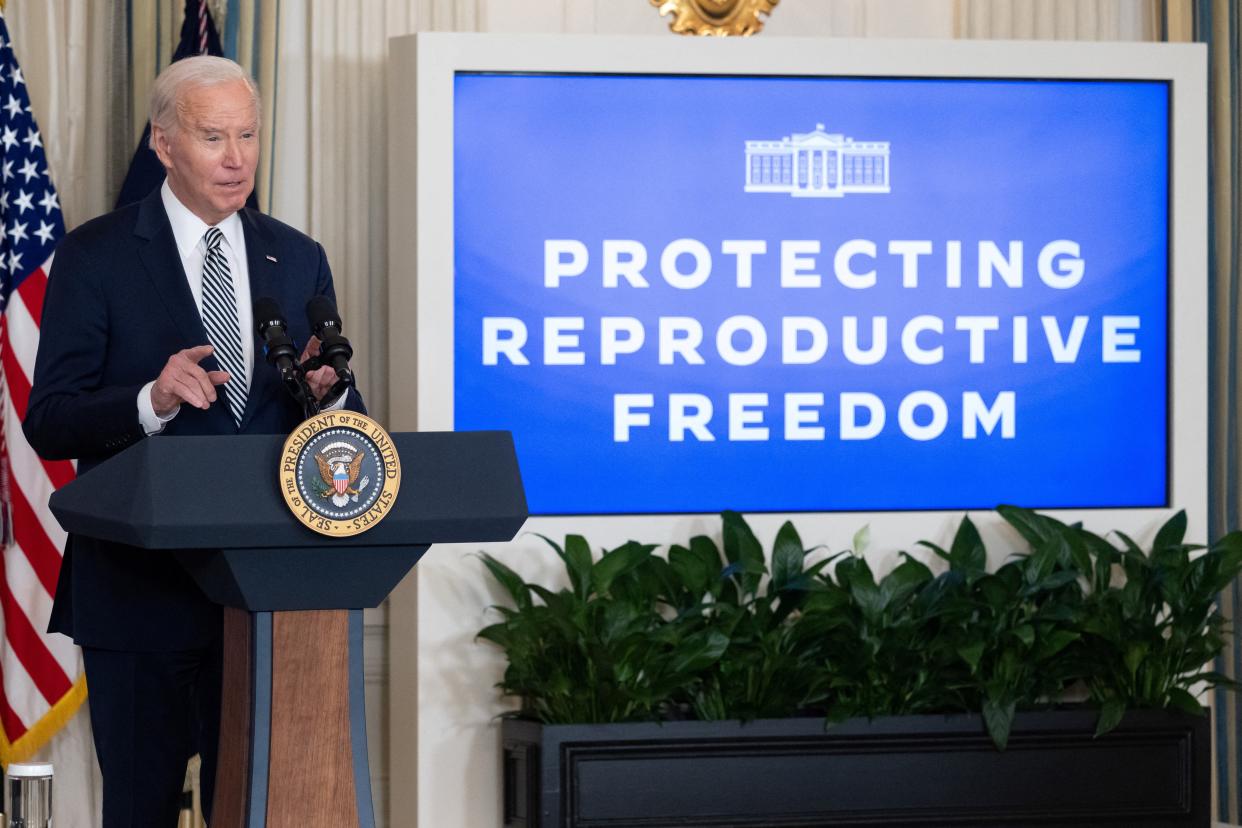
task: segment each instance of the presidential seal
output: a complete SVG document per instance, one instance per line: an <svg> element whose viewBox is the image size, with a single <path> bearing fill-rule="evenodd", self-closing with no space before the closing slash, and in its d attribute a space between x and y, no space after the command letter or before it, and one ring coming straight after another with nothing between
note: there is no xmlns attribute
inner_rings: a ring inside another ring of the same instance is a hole
<svg viewBox="0 0 1242 828"><path fill-rule="evenodd" d="M286 504L299 520L314 531L333 537L352 536L371 528L386 516L396 499L401 477L400 461L391 437L377 422L367 416L348 411L323 412L303 422L290 434L284 445L280 460L280 489Z"/></svg>

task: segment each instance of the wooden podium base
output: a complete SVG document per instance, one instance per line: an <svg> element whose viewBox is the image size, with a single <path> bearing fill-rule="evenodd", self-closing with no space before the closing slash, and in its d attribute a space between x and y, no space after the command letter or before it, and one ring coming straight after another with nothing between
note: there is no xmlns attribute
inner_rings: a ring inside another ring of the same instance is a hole
<svg viewBox="0 0 1242 828"><path fill-rule="evenodd" d="M329 610L254 612L224 607L224 656L220 743L212 828L374 828L366 744L361 610Z"/></svg>

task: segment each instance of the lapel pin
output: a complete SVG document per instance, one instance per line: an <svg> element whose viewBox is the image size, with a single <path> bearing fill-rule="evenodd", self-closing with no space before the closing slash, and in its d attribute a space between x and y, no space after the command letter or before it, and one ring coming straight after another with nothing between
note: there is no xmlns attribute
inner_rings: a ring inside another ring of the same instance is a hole
<svg viewBox="0 0 1242 828"><path fill-rule="evenodd" d="M277 258L271 255L265 255L265 258L269 261L274 262L272 263L277 263Z"/></svg>

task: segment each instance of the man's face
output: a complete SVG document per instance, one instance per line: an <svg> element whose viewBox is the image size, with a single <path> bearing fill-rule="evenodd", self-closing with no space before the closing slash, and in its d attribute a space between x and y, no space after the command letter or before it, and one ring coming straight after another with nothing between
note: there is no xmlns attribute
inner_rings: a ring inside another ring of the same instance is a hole
<svg viewBox="0 0 1242 828"><path fill-rule="evenodd" d="M259 152L258 113L247 85L241 80L234 83L192 87L182 93L178 102L178 123L176 128L166 131L153 125L157 155L165 168L171 190L187 208L209 225L215 225L244 206L253 188Z"/></svg>

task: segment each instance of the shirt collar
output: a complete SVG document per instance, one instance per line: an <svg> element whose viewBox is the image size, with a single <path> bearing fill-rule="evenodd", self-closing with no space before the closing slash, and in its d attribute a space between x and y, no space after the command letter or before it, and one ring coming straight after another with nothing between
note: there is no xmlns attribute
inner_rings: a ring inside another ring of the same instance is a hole
<svg viewBox="0 0 1242 828"><path fill-rule="evenodd" d="M192 212L178 199L165 178L161 188L161 197L172 229L179 254L184 261L202 240L210 226ZM239 215L235 212L216 225L220 230L233 251L238 255L244 249L243 229Z"/></svg>

